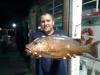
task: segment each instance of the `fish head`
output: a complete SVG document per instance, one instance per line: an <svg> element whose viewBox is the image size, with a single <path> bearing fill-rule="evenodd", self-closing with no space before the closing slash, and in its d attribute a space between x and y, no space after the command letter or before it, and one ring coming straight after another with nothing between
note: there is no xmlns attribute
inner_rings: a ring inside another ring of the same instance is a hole
<svg viewBox="0 0 100 75"><path fill-rule="evenodd" d="M48 51L48 44L46 40L42 38L37 38L39 39L36 39L32 42L26 45L26 52L30 54L32 54L32 56L39 55L37 56L42 55L42 53Z"/></svg>

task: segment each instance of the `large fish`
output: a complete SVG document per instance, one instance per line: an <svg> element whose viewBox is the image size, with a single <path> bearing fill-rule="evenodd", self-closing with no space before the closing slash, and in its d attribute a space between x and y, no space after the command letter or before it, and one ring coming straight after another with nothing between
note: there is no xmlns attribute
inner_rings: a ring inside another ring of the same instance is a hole
<svg viewBox="0 0 100 75"><path fill-rule="evenodd" d="M100 41L97 41L92 44L84 45L79 42L75 40L70 37L63 35L50 35L52 36L41 37L36 39L32 42L26 45L26 52L29 54L31 54L31 56L36 57L38 56L39 57L43 56L41 57L54 58L54 59L57 58L55 59L62 58L67 58L69 53L71 55L72 55L76 54L74 55L82 55L83 53L87 53L96 58L98 57L98 53L97 46L100 42Z"/></svg>

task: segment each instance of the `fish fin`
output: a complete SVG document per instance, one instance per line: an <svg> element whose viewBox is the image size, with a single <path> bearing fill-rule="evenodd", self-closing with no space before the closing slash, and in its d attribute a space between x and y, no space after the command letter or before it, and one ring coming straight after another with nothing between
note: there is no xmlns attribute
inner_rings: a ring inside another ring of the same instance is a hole
<svg viewBox="0 0 100 75"><path fill-rule="evenodd" d="M98 47L97 47L100 42L100 41L95 41L91 46L90 50L92 51L90 53L93 57L98 58Z"/></svg>

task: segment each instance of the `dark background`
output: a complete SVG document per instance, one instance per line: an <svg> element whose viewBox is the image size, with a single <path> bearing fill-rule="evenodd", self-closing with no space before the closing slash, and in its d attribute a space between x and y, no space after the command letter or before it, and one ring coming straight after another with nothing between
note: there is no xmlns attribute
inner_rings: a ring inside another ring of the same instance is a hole
<svg viewBox="0 0 100 75"><path fill-rule="evenodd" d="M27 17L29 13L29 11L32 6L34 2L34 0L0 0L0 27L5 27L3 26L9 23L9 21L18 21L19 22L25 19L25 17Z"/></svg>

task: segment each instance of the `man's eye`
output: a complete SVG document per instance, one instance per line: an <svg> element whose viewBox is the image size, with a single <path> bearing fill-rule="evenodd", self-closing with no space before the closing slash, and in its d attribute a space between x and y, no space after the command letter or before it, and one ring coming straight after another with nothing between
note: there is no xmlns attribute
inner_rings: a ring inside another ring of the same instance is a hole
<svg viewBox="0 0 100 75"><path fill-rule="evenodd" d="M50 20L47 20L47 22L50 22Z"/></svg>
<svg viewBox="0 0 100 75"><path fill-rule="evenodd" d="M38 44L36 43L38 42L34 42L34 45Z"/></svg>

